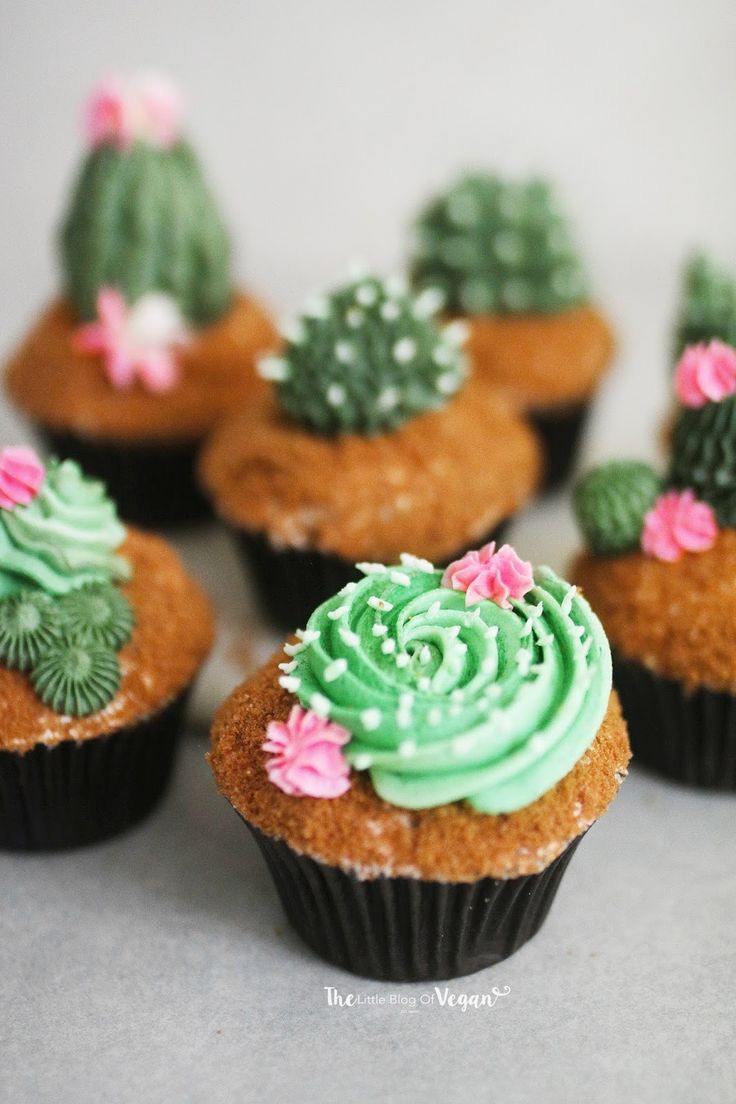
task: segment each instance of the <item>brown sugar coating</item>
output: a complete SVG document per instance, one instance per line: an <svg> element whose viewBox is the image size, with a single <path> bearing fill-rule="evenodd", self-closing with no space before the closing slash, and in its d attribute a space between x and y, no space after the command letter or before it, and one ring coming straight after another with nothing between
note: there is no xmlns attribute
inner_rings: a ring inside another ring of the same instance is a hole
<svg viewBox="0 0 736 1104"><path fill-rule="evenodd" d="M477 372L487 381L499 387L521 409L545 410L550 407L572 405L586 400L591 397L611 359L614 348L614 338L608 323L594 307L587 305L550 315L478 315L465 319L471 329L466 349Z"/></svg>
<svg viewBox="0 0 736 1104"><path fill-rule="evenodd" d="M122 589L134 607L136 622L131 639L118 654L123 676L119 691L103 710L84 718L61 716L45 706L36 695L27 676L17 671L0 667L0 748L22 753L40 742L52 746L64 740L83 740L106 734L138 721L159 710L190 684L209 651L213 640L214 622L208 601L198 584L187 574L174 550L160 538L130 528L121 552L133 564L133 579Z"/></svg>
<svg viewBox="0 0 736 1104"><path fill-rule="evenodd" d="M42 315L11 360L6 372L6 387L13 400L26 415L48 427L118 441L153 440L183 440L202 437L227 410L248 401L266 388L254 370L257 355L278 345L279 339L267 314L257 301L237 293L230 309L216 322L198 331L180 354L180 380L174 388L162 394L151 393L138 384L124 390L115 389L108 380L100 356L77 353L72 348L72 335L78 324L68 304L61 301L54 303Z"/></svg>
<svg viewBox="0 0 736 1104"><path fill-rule="evenodd" d="M609 557L581 554L570 570L601 620L613 646L626 657L638 661L656 673L682 681L689 687L705 686L715 690L736 693L736 530L723 530L712 549L699 553L686 553L677 563L667 563L641 552Z"/></svg>
<svg viewBox="0 0 736 1104"><path fill-rule="evenodd" d="M454 882L469 882L485 876L507 878L540 872L605 811L615 795L630 758L626 728L616 696L612 694L607 715L592 745L566 777L533 804L507 815L480 814L463 801L417 812L394 807L377 796L366 772L352 772L352 787L343 796L332 800L288 796L269 781L265 767L267 756L261 749L269 720L286 720L295 699L277 684L279 654L231 695L215 717L209 760L219 789L240 814L270 837L282 839L297 851L368 878L384 874Z"/></svg>
<svg viewBox="0 0 736 1104"><path fill-rule="evenodd" d="M378 436L345 435L323 438L287 420L269 395L219 426L204 451L199 472L220 516L236 526L268 535L274 544L332 553L349 560L365 559L395 561L404 550L438 561L486 535L496 524L519 509L532 495L540 473L539 448L533 431L482 383L474 381L441 410L413 418L395 431Z"/></svg>

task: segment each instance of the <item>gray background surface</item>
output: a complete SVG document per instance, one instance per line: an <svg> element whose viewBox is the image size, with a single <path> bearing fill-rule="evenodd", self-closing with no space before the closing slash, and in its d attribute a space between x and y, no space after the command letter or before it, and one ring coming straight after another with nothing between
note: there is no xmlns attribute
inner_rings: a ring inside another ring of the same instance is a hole
<svg viewBox="0 0 736 1104"><path fill-rule="evenodd" d="M210 583L222 615L222 640L206 674L174 786L163 808L149 822L117 841L68 856L0 858L0 971L4 1012L0 1026L0 1099L22 1102L450 1100L730 1103L736 1098L734 1051L736 867L733 799L682 791L634 769L615 806L581 845L541 935L506 964L449 986L457 994L481 994L507 984L512 991L491 1009L455 1011L435 1005L327 1008L324 985L362 996L432 996L431 986L394 987L353 979L317 962L287 930L253 844L210 782L197 729L240 671L231 646L246 641L256 656L273 640L259 623L227 542L218 534L197 534L178 541L187 560ZM542 169L556 178L575 221L596 288L621 334L617 366L603 390L587 445L587 458L630 453L651 457L666 398L666 354L678 265L692 245L709 245L728 263L736 256L734 142L736 15L732 3L601 3L399 2L221 3L4 0L0 74L0 131L2 147L0 346L7 351L56 284L51 234L81 149L75 122L83 94L102 71L157 66L180 79L188 96L190 129L233 225L240 274L281 312L296 307L307 292L341 276L347 258L357 255L384 269L399 263L407 219L425 194L467 163L513 172ZM516 526L514 541L525 555L563 567L576 542L567 500L562 496L532 509ZM0 441L19 441L24 430L0 404Z"/></svg>

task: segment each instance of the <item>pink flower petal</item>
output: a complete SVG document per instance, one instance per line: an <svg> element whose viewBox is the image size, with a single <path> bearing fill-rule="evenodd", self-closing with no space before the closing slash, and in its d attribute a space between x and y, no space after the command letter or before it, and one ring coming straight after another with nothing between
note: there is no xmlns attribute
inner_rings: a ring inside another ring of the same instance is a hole
<svg viewBox="0 0 736 1104"><path fill-rule="evenodd" d="M450 564L443 575L442 586L466 592L466 605L473 605L485 599L493 601L504 609L511 608L510 598L518 599L524 596L534 585L531 563L522 560L510 545L503 545L496 553L495 544L491 542L478 551L469 551L461 559Z"/></svg>
<svg viewBox="0 0 736 1104"><path fill-rule="evenodd" d="M645 517L641 541L642 551L666 562L675 562L686 552L706 551L714 545L718 535L718 528L714 512L708 504L698 501L692 490L679 491L673 490L660 496Z"/></svg>
<svg viewBox="0 0 736 1104"><path fill-rule="evenodd" d="M675 379L675 389L678 399L683 405L693 408L698 408L709 402L717 402L736 393L736 350L718 340L714 340L707 344L702 343L690 346L685 349L676 368Z"/></svg>
<svg viewBox="0 0 736 1104"><path fill-rule="evenodd" d="M25 446L15 447L11 446L0 450L0 508L11 509L19 505L27 505L36 497L45 477L45 467L33 450Z"/></svg>
<svg viewBox="0 0 736 1104"><path fill-rule="evenodd" d="M273 721L268 724L263 750L275 754L265 764L270 781L291 796L306 796L329 798L340 796L350 787L349 766L341 749L350 740L350 733L341 726L295 704L286 722Z"/></svg>

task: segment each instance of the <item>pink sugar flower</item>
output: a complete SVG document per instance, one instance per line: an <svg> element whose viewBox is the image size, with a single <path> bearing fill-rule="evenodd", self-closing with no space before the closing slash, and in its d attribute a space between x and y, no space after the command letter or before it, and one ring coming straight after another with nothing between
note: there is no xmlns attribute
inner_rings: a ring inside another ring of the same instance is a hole
<svg viewBox="0 0 736 1104"><path fill-rule="evenodd" d="M707 344L701 343L687 347L684 351L676 368L675 388L678 399L684 406L698 408L709 402L717 402L736 393L736 350L719 340L712 340Z"/></svg>
<svg viewBox="0 0 736 1104"><path fill-rule="evenodd" d="M673 490L661 495L646 515L641 540L641 547L644 552L666 562L674 562L680 559L684 552L699 552L709 550L717 540L718 528L714 512L708 504L698 501L692 490L679 491Z"/></svg>
<svg viewBox="0 0 736 1104"><path fill-rule="evenodd" d="M84 128L87 139L92 147L108 143L121 150L127 150L138 138L160 148L169 148L178 139L181 117L181 101L177 89L165 78L155 73L128 81L115 76L106 78L92 93L84 111Z"/></svg>
<svg viewBox="0 0 736 1104"><path fill-rule="evenodd" d="M105 287L100 290L97 297L98 321L81 326L73 336L73 349L84 354L102 355L108 378L114 387L120 389L130 387L137 377L147 390L158 393L172 389L178 381L179 372L175 354L176 347L185 343L188 336L179 310L173 299L164 293L152 292L143 296L129 309L121 292L117 288Z"/></svg>
<svg viewBox="0 0 736 1104"><path fill-rule="evenodd" d="M22 447L6 447L0 451L0 508L11 510L18 505L27 505L36 497L45 477L45 467L32 448Z"/></svg>
<svg viewBox="0 0 736 1104"><path fill-rule="evenodd" d="M491 542L480 549L467 552L462 558L450 564L443 575L442 586L466 592L466 606L474 605L484 599L490 599L506 610L511 608L510 598L521 598L534 586L532 564L521 559L510 545L505 544L496 553L495 542Z"/></svg>
<svg viewBox="0 0 736 1104"><path fill-rule="evenodd" d="M266 741L261 749L274 754L266 765L269 780L284 792L293 796L309 796L319 798L333 798L341 796L350 788L349 766L341 749L350 739L350 733L343 727L295 704L286 722L273 721L268 724Z"/></svg>

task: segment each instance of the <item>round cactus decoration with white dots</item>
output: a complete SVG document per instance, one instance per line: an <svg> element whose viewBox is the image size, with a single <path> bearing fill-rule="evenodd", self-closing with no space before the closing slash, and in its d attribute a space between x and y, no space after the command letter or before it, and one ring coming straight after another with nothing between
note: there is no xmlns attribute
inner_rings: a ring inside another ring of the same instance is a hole
<svg viewBox="0 0 736 1104"><path fill-rule="evenodd" d="M262 376L274 382L282 408L295 420L324 435L342 433L374 434L394 429L415 415L439 408L464 384L468 366L462 348L466 334L461 322L440 327L433 318L442 305L442 297L430 288L415 296L409 293L404 281L399 276L381 280L371 275L356 277L332 293L312 299L302 314L284 328L285 345L279 355L263 358L258 368Z"/></svg>
<svg viewBox="0 0 736 1104"><path fill-rule="evenodd" d="M444 296L447 309L467 314L530 313L554 313L573 307L588 299L585 277L565 220L548 183L537 179L522 182L508 181L478 172L461 177L445 193L432 200L417 221L411 267L416 286L437 288Z"/></svg>

